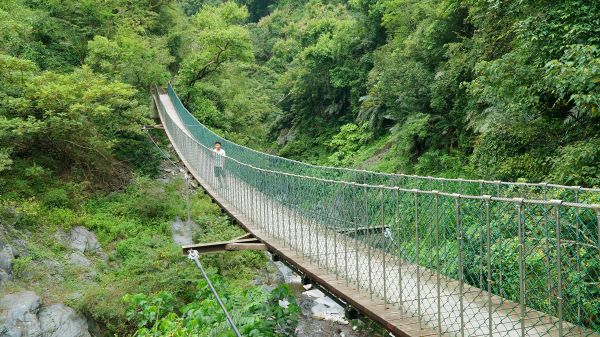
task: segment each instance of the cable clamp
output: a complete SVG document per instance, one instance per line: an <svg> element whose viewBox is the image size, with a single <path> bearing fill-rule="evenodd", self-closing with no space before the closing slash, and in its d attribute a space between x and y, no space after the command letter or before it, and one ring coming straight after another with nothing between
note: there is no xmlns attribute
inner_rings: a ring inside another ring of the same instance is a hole
<svg viewBox="0 0 600 337"><path fill-rule="evenodd" d="M199 256L198 251L196 250L189 250L188 253L188 258L191 260L196 260Z"/></svg>

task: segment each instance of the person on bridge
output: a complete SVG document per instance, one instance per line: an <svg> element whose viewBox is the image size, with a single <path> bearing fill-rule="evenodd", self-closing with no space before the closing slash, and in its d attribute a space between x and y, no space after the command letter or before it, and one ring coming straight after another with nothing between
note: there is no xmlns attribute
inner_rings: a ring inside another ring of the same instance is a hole
<svg viewBox="0 0 600 337"><path fill-rule="evenodd" d="M226 153L222 146L221 142L215 141L213 150L214 156L214 173L217 180L220 188L226 187L225 174L225 161Z"/></svg>

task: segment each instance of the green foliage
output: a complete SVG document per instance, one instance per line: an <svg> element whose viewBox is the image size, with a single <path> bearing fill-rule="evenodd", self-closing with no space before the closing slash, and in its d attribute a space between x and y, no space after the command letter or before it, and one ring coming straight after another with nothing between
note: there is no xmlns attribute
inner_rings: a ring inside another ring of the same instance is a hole
<svg viewBox="0 0 600 337"><path fill-rule="evenodd" d="M564 53L560 60L553 60L546 64L547 76L548 81L554 85L556 92L560 98L570 103L574 104L577 111L573 114L582 113L586 113L595 116L600 115L600 50L597 46L575 45L570 47Z"/></svg>
<svg viewBox="0 0 600 337"><path fill-rule="evenodd" d="M66 207L70 206L70 199L67 193L64 189L58 188L54 188L48 190L42 197L42 201L46 206L55 208L59 208Z"/></svg>
<svg viewBox="0 0 600 337"><path fill-rule="evenodd" d="M275 71L282 97L281 109L270 133L273 140L278 139L280 153L298 159L338 165L363 165L357 161L343 159L373 153L373 159L367 159L369 166L389 171L493 179L568 182L568 175L557 173L560 148L580 147L582 143L598 137L598 22L594 14L600 9L596 3L571 1L549 3L529 2L498 6L495 2L442 0L432 1L388 0L355 0L347 4L335 2L279 3L254 28L257 61ZM374 136L369 146L393 133L392 153L380 156L387 151L388 143L374 150L359 146L338 152L336 145L325 150L329 153L319 153L320 143L330 143L342 125L367 123ZM588 173L595 162L594 155L586 154L579 167ZM571 179L585 186L597 184L590 174L585 173L581 179Z"/></svg>
<svg viewBox="0 0 600 337"><path fill-rule="evenodd" d="M367 144L367 142L371 139L372 135L367 128L367 124L363 123L362 125L350 124L343 125L340 129L340 132L334 136L329 144L330 148L335 152L328 159L333 165L346 166L350 163L352 154L358 151Z"/></svg>
<svg viewBox="0 0 600 337"><path fill-rule="evenodd" d="M213 295L203 279L198 286L197 300L180 308L181 315L174 312L174 298L172 294L162 292L150 297L143 294L129 295L124 296L124 300L129 306L126 317L138 325L137 336L187 336L192 335L215 336L230 336L234 335ZM297 317L300 310L287 285L281 285L273 289L270 293L255 287L248 288L232 287L219 278L212 275L211 281L217 289L226 306L231 306L229 310L240 332L245 336L293 336L298 322ZM278 303L283 300L288 301L287 306L282 306Z"/></svg>
<svg viewBox="0 0 600 337"><path fill-rule="evenodd" d="M167 67L173 61L173 57L169 55L165 38L155 38L144 36L128 30L121 30L112 41L104 36L95 36L93 40L88 42L88 53L86 62L92 69L134 86L143 91L147 92L151 89L152 85L166 83L170 76Z"/></svg>
<svg viewBox="0 0 600 337"><path fill-rule="evenodd" d="M536 177L545 176L548 170L544 157L553 151L551 144L555 143L556 139L551 132L552 125L543 120L539 119L530 123L517 123L505 129L498 128L491 130L481 137L471 158L482 176L495 176L501 179L508 179L523 178L534 181Z"/></svg>
<svg viewBox="0 0 600 337"><path fill-rule="evenodd" d="M552 159L552 169L549 178L552 181L562 182L573 185L581 185L600 186L600 138L595 138L579 142L563 147L558 151L558 155Z"/></svg>
<svg viewBox="0 0 600 337"><path fill-rule="evenodd" d="M126 313L128 320L136 321L139 327L143 327L155 321L162 315L173 312L176 298L172 294L162 291L150 298L144 294L126 295L123 297L123 301L127 304L129 308Z"/></svg>
<svg viewBox="0 0 600 337"><path fill-rule="evenodd" d="M33 256L26 256L13 260L12 272L14 276L15 277L21 277L25 276L28 272L31 266L33 260Z"/></svg>

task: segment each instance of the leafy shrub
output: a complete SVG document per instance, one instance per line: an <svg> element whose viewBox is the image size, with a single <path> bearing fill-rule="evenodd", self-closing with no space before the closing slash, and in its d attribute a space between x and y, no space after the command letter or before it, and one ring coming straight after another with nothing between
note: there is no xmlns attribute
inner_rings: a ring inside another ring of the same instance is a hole
<svg viewBox="0 0 600 337"><path fill-rule="evenodd" d="M351 163L352 155L354 154L367 144L367 143L372 137L372 133L369 131L367 122L360 125L350 123L342 126L338 134L334 135L332 140L330 141L329 146L333 152L328 159L331 164L337 166L346 166Z"/></svg>
<svg viewBox="0 0 600 337"><path fill-rule="evenodd" d="M80 219L75 212L69 209L61 208L54 208L49 210L46 216L46 219L49 224L53 226L59 227L65 230L68 230L78 223Z"/></svg>
<svg viewBox="0 0 600 337"><path fill-rule="evenodd" d="M23 277L27 274L30 267L33 259L32 256L25 256L13 260L12 272L13 274L16 278Z"/></svg>
<svg viewBox="0 0 600 337"><path fill-rule="evenodd" d="M231 328L206 282L202 280L198 287L197 300L179 308L180 314L176 313L174 306L176 300L172 294L163 291L150 297L144 294L126 295L122 299L129 306L126 317L138 326L136 336L187 336L191 335L214 336L234 336ZM288 285L279 285L269 293L259 287L241 288L211 274L211 280L241 333L245 336L294 336L300 310ZM288 305L280 305L285 301Z"/></svg>
<svg viewBox="0 0 600 337"><path fill-rule="evenodd" d="M589 140L579 142L565 146L559 149L558 156L552 159L552 168L549 176L549 180L572 185L589 186L600 186L600 138L594 138Z"/></svg>
<svg viewBox="0 0 600 337"><path fill-rule="evenodd" d="M52 188L45 192L42 197L42 201L46 206L51 207L55 207L59 208L63 207L65 208L70 206L70 202L69 197L67 193L64 189L60 188Z"/></svg>
<svg viewBox="0 0 600 337"><path fill-rule="evenodd" d="M517 123L493 129L482 135L476 144L471 161L481 176L488 178L494 178L513 181L519 178L524 178L530 181L541 181L545 175L548 169L543 159L549 154L556 139L552 137L555 127L544 120L540 119L530 123Z"/></svg>

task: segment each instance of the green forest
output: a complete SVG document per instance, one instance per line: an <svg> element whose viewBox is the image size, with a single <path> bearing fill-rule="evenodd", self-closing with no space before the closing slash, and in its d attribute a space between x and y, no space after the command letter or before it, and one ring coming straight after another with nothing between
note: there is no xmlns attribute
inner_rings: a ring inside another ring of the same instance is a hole
<svg viewBox="0 0 600 337"><path fill-rule="evenodd" d="M142 126L156 124L151 94L153 88L171 82L187 108L201 122L223 137L254 149L313 164L442 177L552 183L590 187L600 187L600 2L591 0L234 0L1 0L0 5L0 257L9 249L11 258L0 264L0 296L32 289L47 303L64 303L93 322L94 336L190 336L227 336L232 334L206 283L171 240L170 222L186 216L185 187L179 175L165 179L163 152L169 144L162 130L144 130ZM286 284L269 291L254 283L256 274L269 268L267 257L255 251L203 256L209 274L234 312L244 336L294 336L300 309ZM193 240L207 242L235 238L242 233L200 189L192 195L192 218L204 231ZM70 264L74 254L62 238L83 227L96 234L101 251L83 251L84 264ZM286 309L276 304L285 299L291 303Z"/></svg>

